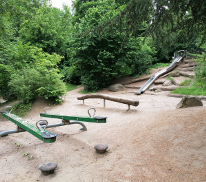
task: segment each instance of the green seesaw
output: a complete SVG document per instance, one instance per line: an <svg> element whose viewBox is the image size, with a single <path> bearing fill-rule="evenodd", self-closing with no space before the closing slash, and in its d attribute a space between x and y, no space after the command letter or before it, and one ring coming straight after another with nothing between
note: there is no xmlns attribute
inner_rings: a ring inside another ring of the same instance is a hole
<svg viewBox="0 0 206 182"><path fill-rule="evenodd" d="M1 112L2 116L6 118L11 121L17 125L17 130L13 130L5 131L0 132L0 137L8 135L8 134L22 132L26 131L30 133L45 143L51 143L56 141L56 138L57 134L44 130L47 128L73 124L80 124L83 128L80 129L86 131L87 129L85 125L81 122L80 121L88 122L101 123L106 123L106 117L104 117L94 116L96 111L95 108L90 108L88 111L89 117L79 116L70 116L55 114L47 114L45 110L45 113L40 113L40 116L43 117L62 119L62 123L55 124L49 125L48 124L47 120L40 120L36 122L36 126L21 118L11 113L11 111L5 111ZM93 117L91 117L90 110L93 109L94 111ZM75 120L76 121L71 121L71 120Z"/></svg>
<svg viewBox="0 0 206 182"><path fill-rule="evenodd" d="M45 113L40 113L40 116L43 117L51 118L62 119L64 123L65 122L67 123L71 121L69 120L82 121L86 122L101 123L106 123L106 117L103 117L95 116L96 111L95 108L90 108L88 111L89 117L81 116L68 116L64 115L52 114L47 114L45 110ZM90 110L94 110L93 117L91 116L90 111Z"/></svg>

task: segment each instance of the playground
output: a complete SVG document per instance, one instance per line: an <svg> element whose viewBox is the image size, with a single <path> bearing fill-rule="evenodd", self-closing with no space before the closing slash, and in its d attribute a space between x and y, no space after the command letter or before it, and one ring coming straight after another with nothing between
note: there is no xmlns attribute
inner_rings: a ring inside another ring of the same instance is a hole
<svg viewBox="0 0 206 182"><path fill-rule="evenodd" d="M117 92L111 92L106 89L98 92L97 94L106 94L115 97L139 101L139 106L131 106L128 111L128 105L108 100L106 100L106 108L102 99L93 98L85 100L84 103L76 98L83 96L79 92L82 88L77 89L67 93L65 97L62 105L50 106L44 100L40 99L35 103L33 108L24 119L35 125L37 121L45 118L39 115L44 111L45 106L51 108L47 111L49 114L68 115L79 115L88 117L88 109L92 108L96 108L96 115L102 117L107 117L107 121L102 123L96 123L84 122L88 131L80 130L83 127L77 124L68 125L52 128L48 128L47 131L58 134L55 142L49 143L45 143L27 132L14 133L1 138L0 152L1 156L0 167L1 165L1 182L28 182L32 181L53 182L119 182L158 181L169 181L173 182L182 181L206 181L206 177L205 173L206 167L206 142L205 138L206 132L206 100L202 100L204 106L176 109L177 104L180 102L181 98L167 96L168 92L164 91L155 93L151 92L146 92L141 95L134 95L135 87L128 87ZM58 164L54 174L44 176L38 168L41 164L47 162L54 162ZM1 120L0 131L7 129L15 129L15 125L5 118ZM94 147L97 144L108 144L108 151L102 155L95 152ZM46 118L49 124L54 124L60 122L58 118ZM132 80L127 78L127 82Z"/></svg>

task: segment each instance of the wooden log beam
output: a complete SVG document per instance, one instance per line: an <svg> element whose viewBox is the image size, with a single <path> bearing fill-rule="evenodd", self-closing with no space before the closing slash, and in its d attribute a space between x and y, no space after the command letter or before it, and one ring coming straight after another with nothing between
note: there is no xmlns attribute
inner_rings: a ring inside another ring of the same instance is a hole
<svg viewBox="0 0 206 182"><path fill-rule="evenodd" d="M105 94L89 94L79 97L76 98L79 100L83 100L83 103L85 99L95 98L99 98L104 99L104 108L105 106L105 100L108 100L121 103L126 104L128 104L129 108L128 110L130 109L130 105L134 106L138 106L139 105L139 101L137 101L129 99L121 98L117 97L113 97Z"/></svg>
<svg viewBox="0 0 206 182"><path fill-rule="evenodd" d="M189 73L181 71L180 70L180 75L187 77L194 77L196 75L193 73Z"/></svg>
<svg viewBox="0 0 206 182"><path fill-rule="evenodd" d="M129 82L123 83L123 85L127 85L138 82L144 81L149 79L151 77L149 76L145 76L147 77L139 78L135 79Z"/></svg>
<svg viewBox="0 0 206 182"><path fill-rule="evenodd" d="M149 90L152 91L158 90L167 91L172 91L180 87L176 86L168 86L164 87L160 86L158 87L153 87Z"/></svg>
<svg viewBox="0 0 206 182"><path fill-rule="evenodd" d="M197 66L197 63L190 63L185 65L179 66L182 68L194 67Z"/></svg>

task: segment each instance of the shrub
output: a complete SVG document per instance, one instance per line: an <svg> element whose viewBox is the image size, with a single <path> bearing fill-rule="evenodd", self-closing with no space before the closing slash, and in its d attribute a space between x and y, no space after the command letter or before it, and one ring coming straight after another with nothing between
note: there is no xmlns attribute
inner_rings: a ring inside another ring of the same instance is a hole
<svg viewBox="0 0 206 182"><path fill-rule="evenodd" d="M26 113L32 109L32 103L28 103L18 102L20 103L16 103L13 107L12 113L21 117L25 115L26 115Z"/></svg>
<svg viewBox="0 0 206 182"><path fill-rule="evenodd" d="M44 96L45 98L54 102L61 102L60 96L61 97L66 91L66 89L64 84L62 80L60 80L60 75L54 70L50 70L44 69L46 70L40 70L33 68L26 68L24 69L15 73L11 75L11 80L9 83L9 85L17 96L18 99L22 100L26 103L28 103L34 100L39 96Z"/></svg>

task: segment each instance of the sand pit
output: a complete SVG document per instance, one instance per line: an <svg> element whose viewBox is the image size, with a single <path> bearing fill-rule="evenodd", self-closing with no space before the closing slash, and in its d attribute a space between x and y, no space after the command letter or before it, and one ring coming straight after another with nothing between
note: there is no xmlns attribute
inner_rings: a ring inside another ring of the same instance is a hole
<svg viewBox="0 0 206 182"><path fill-rule="evenodd" d="M125 98L139 100L140 103L138 107L131 106L131 110L127 111L127 105L110 101L106 101L106 107L104 108L102 99L92 99L86 100L84 105L76 98L83 95L77 92L82 88L68 92L62 105L55 106L51 106L50 113L69 115L78 115L87 116L87 110L93 106L97 109L96 115L107 117L107 123L98 124L96 123L84 123L87 127L88 131L80 131L81 125L65 126L47 129L52 132L58 133L56 142L48 144L44 143L26 132L13 134L0 138L1 142L0 149L1 182L32 182L37 181L48 182L126 182L149 181L196 181L206 181L206 177L205 173L206 169L206 106L206 102L203 101L204 106L182 109L174 109L181 98L168 97L164 95L153 95L145 94L138 96L127 89L115 93L105 90L97 92ZM43 111L43 108L48 106L43 100L39 100L34 105L33 109L24 118L34 123L40 119L39 113ZM44 176L38 168L41 163L54 162L58 165L54 174ZM105 154L99 154L95 152L94 147L97 144L107 144L109 149ZM1 120L0 130L15 129L15 125L11 122L7 120ZM56 119L48 119L48 123L57 123L62 121Z"/></svg>

